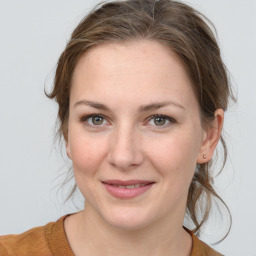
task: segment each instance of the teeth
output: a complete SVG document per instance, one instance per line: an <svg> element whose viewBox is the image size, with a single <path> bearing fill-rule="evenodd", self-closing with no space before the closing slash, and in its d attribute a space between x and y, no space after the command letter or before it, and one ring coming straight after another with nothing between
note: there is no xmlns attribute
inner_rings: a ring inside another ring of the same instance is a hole
<svg viewBox="0 0 256 256"><path fill-rule="evenodd" d="M126 188L134 188L136 186L134 185L130 185L126 186Z"/></svg>
<svg viewBox="0 0 256 256"><path fill-rule="evenodd" d="M136 184L132 185L128 185L126 186L120 185L114 185L120 188L124 188L129 189L138 188L146 185L148 184Z"/></svg>

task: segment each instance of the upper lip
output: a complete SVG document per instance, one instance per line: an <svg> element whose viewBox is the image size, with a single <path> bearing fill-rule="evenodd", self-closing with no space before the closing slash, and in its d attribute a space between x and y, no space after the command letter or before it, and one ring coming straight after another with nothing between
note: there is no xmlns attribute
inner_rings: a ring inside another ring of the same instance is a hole
<svg viewBox="0 0 256 256"><path fill-rule="evenodd" d="M118 185L125 186L139 184L147 184L154 183L154 181L146 180L128 180L124 181L120 180L104 180L101 182L111 185Z"/></svg>

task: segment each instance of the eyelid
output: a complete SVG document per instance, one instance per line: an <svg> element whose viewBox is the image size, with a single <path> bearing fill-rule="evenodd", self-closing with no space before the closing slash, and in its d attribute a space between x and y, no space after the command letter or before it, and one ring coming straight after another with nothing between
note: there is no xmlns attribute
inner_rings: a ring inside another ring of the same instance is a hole
<svg viewBox="0 0 256 256"><path fill-rule="evenodd" d="M89 118L92 117L101 117L105 119L107 118L103 115L101 114L92 113L94 114L91 114L85 115L80 118L80 121L84 121Z"/></svg>
<svg viewBox="0 0 256 256"><path fill-rule="evenodd" d="M170 123L166 125L166 124L162 126L158 126L156 124L155 127L159 128L157 129L165 128L171 125L172 124L177 123L177 121L173 118L167 115L161 114L157 114L150 116L147 120L147 122L151 121L153 119L158 117L163 118L169 121Z"/></svg>
<svg viewBox="0 0 256 256"><path fill-rule="evenodd" d="M150 116L146 119L146 123L147 123L153 119L158 117L163 118L169 121L171 123L161 126L153 125L159 129L168 127L169 126L172 124L177 123L177 121L173 118L167 115L161 114L155 114ZM86 123L86 126L92 127L98 129L105 125L92 125L87 122L88 119L94 117L100 117L109 122L108 118L101 114L94 113L92 114L85 115L80 118L80 122L85 123Z"/></svg>
<svg viewBox="0 0 256 256"><path fill-rule="evenodd" d="M100 114L92 113L94 114L91 114L85 115L80 118L80 122L85 123L86 126L92 127L97 129L102 127L103 126L105 125L92 125L87 122L88 119L94 117L100 117L107 121L108 122L109 122L107 118L104 115Z"/></svg>

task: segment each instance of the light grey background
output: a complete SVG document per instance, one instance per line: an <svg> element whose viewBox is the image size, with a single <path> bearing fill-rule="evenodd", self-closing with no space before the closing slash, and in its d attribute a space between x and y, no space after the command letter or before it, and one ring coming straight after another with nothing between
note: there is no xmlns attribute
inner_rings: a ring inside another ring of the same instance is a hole
<svg viewBox="0 0 256 256"><path fill-rule="evenodd" d="M56 144L57 151L54 145L54 127L57 108L56 104L47 99L44 94L44 87L51 87L56 62L67 41L72 30L84 15L88 11L99 1L78 0L74 1L62 0L52 0L38 1L28 0L18 1L0 0L0 134L0 234L19 233L35 226L43 225L50 221L54 221L64 214L77 211L71 202L63 204L66 190L58 192L59 185L63 180L69 164L64 152L62 157ZM218 190L229 206L233 217L233 226L229 236L215 248L226 255L239 256L244 255L248 256L256 255L255 249L256 237L255 233L256 223L256 170L255 166L256 124L256 20L256 0L196 0L187 1L208 16L216 26L224 60L232 75L232 80L238 94L238 103L229 110L226 114L225 126L230 154L227 165L222 174L218 177L216 185ZM211 222L201 238L208 242L217 241L223 233L222 227L226 226L219 219L219 224Z"/></svg>

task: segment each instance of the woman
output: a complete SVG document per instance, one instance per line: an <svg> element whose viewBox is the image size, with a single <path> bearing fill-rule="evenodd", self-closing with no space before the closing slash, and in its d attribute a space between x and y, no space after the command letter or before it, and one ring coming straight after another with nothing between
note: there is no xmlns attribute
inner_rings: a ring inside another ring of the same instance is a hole
<svg viewBox="0 0 256 256"><path fill-rule="evenodd" d="M205 244L196 237L209 215L212 199L217 198L221 200L214 190L211 166L212 158L219 139L226 147L221 135L225 111L231 94L225 67L220 56L220 51L213 34L202 15L187 5L171 0L130 0L105 3L95 8L75 29L65 49L59 58L53 90L48 96L56 100L59 106L58 118L60 122L59 133L65 139L67 155L72 161L76 184L85 199L85 208L80 212L64 216L57 221L42 227L38 227L19 235L8 235L0 238L0 255L176 255L221 255ZM192 221L195 228L191 231L182 226L186 212Z"/></svg>

